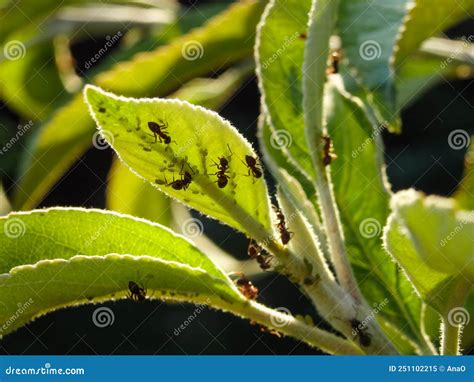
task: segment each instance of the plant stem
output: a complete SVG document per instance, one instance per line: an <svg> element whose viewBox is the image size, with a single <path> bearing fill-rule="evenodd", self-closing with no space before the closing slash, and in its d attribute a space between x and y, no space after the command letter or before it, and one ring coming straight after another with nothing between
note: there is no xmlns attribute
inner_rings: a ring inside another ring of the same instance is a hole
<svg viewBox="0 0 474 382"><path fill-rule="evenodd" d="M463 307L468 296L472 286L471 282L465 279L463 275L460 275L458 279L454 281L455 285L452 290L450 298L450 303L446 308L442 317L442 334L440 355L460 355L460 349L461 335L463 327L468 320L469 314Z"/></svg>
<svg viewBox="0 0 474 382"><path fill-rule="evenodd" d="M339 0L319 0L313 2L310 17L308 36L306 43L303 70L303 84L305 124L305 130L308 146L315 148L311 153L316 174L315 181L315 187L317 192L332 260L339 282L358 302L362 303L363 299L346 254L342 230L327 170L323 162L324 143L323 136L323 108L324 86L326 82L326 75L327 59L329 52L329 40L335 24Z"/></svg>
<svg viewBox="0 0 474 382"><path fill-rule="evenodd" d="M337 330L352 341L356 341L359 337L354 335L351 323L354 318L359 318L362 322L372 313L370 309L364 305L357 305L353 297L344 290L335 280L330 278L323 272L319 273L317 268L313 270L318 272L316 275L311 273L312 270L308 268L302 258L297 256L287 248L281 247L276 241L272 241L268 244L267 248L279 261L281 268L280 272L290 277L291 280L300 285L303 290L312 301L321 316ZM363 349L366 354L398 354L393 345L384 334L375 319L367 321L367 325L364 329L366 333L370 333L371 343ZM308 279L313 282L306 283Z"/></svg>
<svg viewBox="0 0 474 382"><path fill-rule="evenodd" d="M459 355L459 348L461 329L460 325L455 326L451 325L447 317L443 317L442 324L442 336L441 351L441 355Z"/></svg>
<svg viewBox="0 0 474 382"><path fill-rule="evenodd" d="M364 354L360 348L352 342L316 327L310 326L288 314L283 313L252 301L249 306L244 309L243 313L254 321L277 331L293 337L322 350L330 354L341 355L360 355Z"/></svg>

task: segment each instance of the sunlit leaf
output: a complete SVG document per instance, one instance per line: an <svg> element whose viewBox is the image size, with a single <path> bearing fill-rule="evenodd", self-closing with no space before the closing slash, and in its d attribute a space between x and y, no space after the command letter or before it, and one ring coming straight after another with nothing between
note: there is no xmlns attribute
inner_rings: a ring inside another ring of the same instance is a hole
<svg viewBox="0 0 474 382"><path fill-rule="evenodd" d="M345 239L351 262L363 293L371 304L380 304L387 300L380 312L380 318L399 330L407 337L419 342L420 301L413 292L411 285L382 247L382 229L389 214L389 196L384 183L380 154L377 145L381 138L382 128L369 119L357 98L348 95L334 77L326 96L328 123L328 131L333 143L336 158L331 162L331 172L336 200L344 229Z"/></svg>
<svg viewBox="0 0 474 382"><path fill-rule="evenodd" d="M138 99L118 97L89 85L85 90L85 97L90 106L90 110L98 125L102 135L114 149L122 160L136 173L162 191L192 207L252 236L256 235L263 239L272 229L269 211L269 201L265 182L262 176L259 160L250 145L229 123L210 111L179 100L153 99ZM217 172L221 157L228 161L228 170L223 173L221 179L222 183L218 183ZM253 170L247 167L248 158L253 158L256 162ZM158 130L152 131L149 122L158 126Z"/></svg>
<svg viewBox="0 0 474 382"><path fill-rule="evenodd" d="M98 84L118 93L139 96L164 96L185 82L193 78L221 68L249 55L252 51L254 30L264 5L256 0L232 5L228 10L212 19L203 27L196 29L165 46L160 47L153 51L139 54L125 64L118 64L109 71L100 74L95 80ZM82 95L78 95L67 105L56 112L52 119L44 125L22 174L18 190L13 200L15 209L30 209L39 203L49 189L72 164L91 144L94 131L94 124L87 112L87 108L83 101ZM187 60L184 52L189 52ZM197 57L190 55L197 53Z"/></svg>
<svg viewBox="0 0 474 382"><path fill-rule="evenodd" d="M429 37L440 33L459 22L465 19L471 18L474 13L474 0L458 0L454 1L436 0L415 0L413 5L401 30L394 53L395 69L405 64L407 58L417 50L423 41Z"/></svg>
<svg viewBox="0 0 474 382"><path fill-rule="evenodd" d="M273 144L278 146L280 151L304 173L306 177L314 176L310 153L304 133L303 97L302 89L304 45L311 0L293 0L289 1L279 0L273 0L268 5L259 27L256 45L256 52L257 71L263 104L264 114L267 118Z"/></svg>

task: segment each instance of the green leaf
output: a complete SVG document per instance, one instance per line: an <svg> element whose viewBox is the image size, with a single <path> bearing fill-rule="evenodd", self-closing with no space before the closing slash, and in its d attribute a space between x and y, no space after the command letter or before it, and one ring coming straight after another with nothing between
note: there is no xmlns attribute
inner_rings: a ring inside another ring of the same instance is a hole
<svg viewBox="0 0 474 382"><path fill-rule="evenodd" d="M92 2L92 0L65 0L59 3L55 0L44 0L40 1L30 0L23 0L20 2L10 1L4 6L0 6L0 19L2 22L0 25L0 42L4 42L9 37L12 32L17 31L19 27L26 25L30 26L36 30L43 31L42 28L46 20L51 18L64 7L69 5L82 4ZM113 0L114 3L124 2L128 2L128 0ZM103 2L111 2L113 1L105 0Z"/></svg>
<svg viewBox="0 0 474 382"><path fill-rule="evenodd" d="M220 77L211 79L207 78L197 78L190 81L168 98L176 98L213 110L217 110L222 107L249 78L253 74L254 66L251 61L246 61L225 71Z"/></svg>
<svg viewBox="0 0 474 382"><path fill-rule="evenodd" d="M4 215L11 211L11 207L7 196L4 191L2 181L0 178L0 216L3 215Z"/></svg>
<svg viewBox="0 0 474 382"><path fill-rule="evenodd" d="M464 175L462 180L454 196L455 199L461 208L467 210L474 210L474 136L471 136L470 139L471 143L468 151L465 158L465 166ZM464 138L466 143L468 142L467 135L461 134L459 138Z"/></svg>
<svg viewBox="0 0 474 382"><path fill-rule="evenodd" d="M354 0L350 1L340 1L338 28L342 44L343 54L351 67L355 68L364 85L373 93L375 104L380 115L379 118L390 123L392 130L398 130L399 123L393 115L395 108L394 76L391 69L390 62L396 41L396 31L400 28L407 13L408 0L389 0L379 1Z"/></svg>
<svg viewBox="0 0 474 382"><path fill-rule="evenodd" d="M397 89L397 106L398 110L406 108L417 101L428 91L440 82L459 78L458 74L461 69L462 64L456 62L448 65L446 59L439 57L424 55L417 55L412 57L398 70L396 83Z"/></svg>
<svg viewBox="0 0 474 382"><path fill-rule="evenodd" d="M381 128L368 118L358 99L346 93L334 75L326 94L327 114L328 118L327 126L337 157L331 164L331 172L336 200L343 225L346 243L351 262L362 291L370 304L380 304L388 298L388 302L380 312L380 318L399 330L408 338L414 339L419 345L422 341L419 336L420 301L414 293L409 282L382 248L381 233L389 213L389 195L386 189L378 145L381 139ZM390 330L385 332L390 336ZM386 329L386 324L381 326Z"/></svg>
<svg viewBox="0 0 474 382"><path fill-rule="evenodd" d="M283 152L284 147L272 138L272 131L266 120L265 116L263 114L259 116L258 131L257 132L261 151L266 165L272 174L278 179L281 174L282 169L286 170L292 176L296 178L303 188L308 198L315 196L314 186L309 178L308 178L301 172L299 167L286 155Z"/></svg>
<svg viewBox="0 0 474 382"><path fill-rule="evenodd" d="M149 289L158 291L157 298L170 298L197 301L209 300L209 304L220 306L244 300L227 276L188 240L157 224L136 218L106 211L75 208L54 208L24 213L13 213L0 219L0 274L0 304L8 308L0 312L0 322L4 322L17 312L18 305L32 298L34 302L24 316L7 329L10 331L36 316L53 309L97 299L101 300L125 296L129 281L136 281ZM114 253L127 255L109 255Z"/></svg>
<svg viewBox="0 0 474 382"><path fill-rule="evenodd" d="M168 227L170 226L172 219L171 200L165 195L154 188L147 182L139 178L122 163L118 160L115 160L109 173L106 198L107 202L107 208L111 210L156 222Z"/></svg>
<svg viewBox="0 0 474 382"><path fill-rule="evenodd" d="M247 156L257 158L249 143L226 121L213 112L180 100L150 99L138 99L119 97L89 85L84 93L92 114L98 125L102 135L114 149L122 160L137 174L165 193L196 209L256 238L264 239L272 230L269 209L269 200L264 179L252 176L243 161ZM217 170L216 164L221 157L226 157L229 164L227 183L224 187L218 187L216 174ZM167 125L166 132L170 136L168 144L159 137L155 139L148 126L148 122L163 123ZM185 187L180 184L186 176L191 180Z"/></svg>
<svg viewBox="0 0 474 382"><path fill-rule="evenodd" d="M395 70L405 63L410 55L414 53L420 46L423 41L429 37L440 33L452 26L465 19L471 18L474 12L474 0L459 0L455 1L435 0L415 0L414 4L409 13L400 32L394 53Z"/></svg>
<svg viewBox="0 0 474 382"><path fill-rule="evenodd" d="M0 272L4 273L16 266L35 263L42 260L59 258L68 259L78 254L89 256L100 256L112 253L150 256L187 264L197 268L201 267L213 276L223 277L223 273L209 261L205 255L195 253L195 248L190 242L166 228L148 221L108 211L76 208L58 208L35 210L31 212L12 213L5 217L0 218L1 229L0 244L1 242ZM129 238L134 238L132 246ZM50 246L55 246L53 251Z"/></svg>
<svg viewBox="0 0 474 382"><path fill-rule="evenodd" d="M155 51L139 54L127 63L118 64L109 71L101 74L95 78L95 82L115 92L140 96L164 96L185 82L195 77L219 69L251 54L255 27L264 5L256 0L232 5L228 10L212 19L204 26L195 30L163 47L159 47ZM44 125L22 174L18 189L13 201L15 209L31 209L44 197L47 191L91 144L94 131L94 124L83 101L82 95L78 95L67 105L61 109ZM193 42L197 42L202 46L203 59L186 60L181 53L191 46Z"/></svg>
<svg viewBox="0 0 474 382"><path fill-rule="evenodd" d="M304 124L302 82L303 74L302 70L304 51L304 38L300 37L307 33L308 14L311 6L311 0L271 0L267 7L258 29L256 48L257 75L262 96L263 109L268 122L271 133L271 142L278 145L290 162L295 163L306 177L314 177L310 154L304 134Z"/></svg>
<svg viewBox="0 0 474 382"><path fill-rule="evenodd" d="M10 52L9 57L11 58L0 63L0 93L3 100L11 109L15 111L24 118L36 120L43 120L53 108L53 102L65 91L58 74L54 60L54 54L53 47L51 42L46 42L33 47L25 46L22 41L24 41L25 33L15 34L5 47Z"/></svg>
<svg viewBox="0 0 474 382"><path fill-rule="evenodd" d="M128 282L133 281L147 289L147 294L154 298L185 301L209 305L226 310L245 305L246 301L232 285L230 281L211 276L201 268L153 257L111 254L103 256L86 256L78 255L67 259L44 260L35 264L16 267L6 274L0 275L0 305L3 307L0 314L0 322L4 323L0 331L0 337L13 331L28 322L48 312L68 306L74 306L86 303L125 298L128 294ZM112 325L114 318L113 311L108 310L108 319ZM97 310L91 318L101 324L98 317L99 311ZM55 243L50 243L49 251L53 252L57 249ZM177 240L167 242L172 248Z"/></svg>
<svg viewBox="0 0 474 382"><path fill-rule="evenodd" d="M173 218L171 200L148 183L134 174L123 164L116 160L109 174L109 180L107 190L107 205L109 209L154 221L169 227ZM249 63L244 64L230 69L216 79L194 79L175 92L172 96L212 109L218 109L230 98L252 71L253 65Z"/></svg>
<svg viewBox="0 0 474 382"><path fill-rule="evenodd" d="M148 95L166 94L180 86L184 82L203 74L230 64L248 56L253 47L253 39L254 29L264 5L256 0L231 6L224 12L213 18L204 26L174 40L168 45L151 52L139 54L131 61L117 65L113 70L100 74L96 79L97 84L104 88L120 94L137 97Z"/></svg>
<svg viewBox="0 0 474 382"><path fill-rule="evenodd" d="M0 272L10 271L0 275L0 316L0 337L11 332L32 319L55 309L90 302L97 302L127 297L129 281L132 281L147 289L147 297L192 302L208 305L241 316L292 336L331 353L342 354L361 354L360 349L355 345L332 334L304 323L293 317L246 299L227 276L186 239L157 224L119 214L97 210L55 208L25 213L14 213L0 219ZM114 319L113 311L107 310L107 317L100 318L101 311L97 308L92 318L96 325L112 324Z"/></svg>
<svg viewBox="0 0 474 382"><path fill-rule="evenodd" d="M411 240L413 251L407 252L412 255L409 263L403 264L406 256L398 247L398 243L394 240L387 242L388 248L392 254L402 265L415 286L420 289L420 294L426 296L437 283L429 282L430 278L436 279L445 279L446 277L463 275L467 280L474 281L474 253L473 249L474 233L474 213L459 209L453 200L434 196L425 197L420 193L413 190L401 191L393 196L391 222L399 234ZM431 276L421 273L413 268L420 263L435 271ZM387 239L390 240L391 228L387 232Z"/></svg>
<svg viewBox="0 0 474 382"><path fill-rule="evenodd" d="M0 278L0 305L6 305L7 311L0 312L0 322L4 322L18 310L17 304L28 301L30 297L34 300L31 310L8 330L12 330L42 312L97 298L101 300L125 296L129 281L139 282L149 289L169 292L167 297L184 298L188 301L202 301L203 297L211 301L224 300L229 303L243 300L226 275L188 240L157 224L136 218L106 211L75 208L53 208L25 213L13 213L0 219L0 273L5 273ZM131 254L131 256L108 255L115 254Z"/></svg>

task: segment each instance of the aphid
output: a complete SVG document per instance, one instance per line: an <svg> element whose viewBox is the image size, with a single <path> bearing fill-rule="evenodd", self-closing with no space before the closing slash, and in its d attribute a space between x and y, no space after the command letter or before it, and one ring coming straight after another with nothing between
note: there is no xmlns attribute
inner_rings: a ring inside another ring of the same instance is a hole
<svg viewBox="0 0 474 382"><path fill-rule="evenodd" d="M248 173L247 176L251 176L251 173L254 178L261 178L263 174L263 171L260 164L258 163L257 158L253 157L249 155L246 155L244 164L248 169Z"/></svg>
<svg viewBox="0 0 474 382"><path fill-rule="evenodd" d="M105 113L106 111L107 110L103 107L99 107L98 111L101 113Z"/></svg>
<svg viewBox="0 0 474 382"><path fill-rule="evenodd" d="M329 136L325 135L322 137L324 142L323 151L323 162L324 166L327 166L331 164L332 160L336 160L337 156L334 151L331 138Z"/></svg>
<svg viewBox="0 0 474 382"><path fill-rule="evenodd" d="M327 75L333 74L337 74L339 71L339 65L341 58L341 52L339 49L335 49L331 52L330 59L330 66L327 70Z"/></svg>
<svg viewBox="0 0 474 382"><path fill-rule="evenodd" d="M362 327L362 323L357 319L355 318L350 320L351 327L354 333L355 331L358 338L360 345L364 347L367 347L371 345L371 337L370 333L367 332L367 328L366 327Z"/></svg>
<svg viewBox="0 0 474 382"><path fill-rule="evenodd" d="M248 253L249 257L256 260L262 270L266 270L270 268L271 266L272 257L268 255L266 256L262 255L263 248L257 244L257 243L254 239L250 239L248 249Z"/></svg>
<svg viewBox="0 0 474 382"><path fill-rule="evenodd" d="M155 139L155 143L157 143L158 138L160 142L161 143L169 144L172 142L171 139L170 135L165 132L166 131L168 127L167 123L163 122L163 121L158 119L159 123L151 121L147 123L150 130L153 134Z"/></svg>
<svg viewBox="0 0 474 382"><path fill-rule="evenodd" d="M281 333L276 330L260 325L260 331L263 333L267 333L276 336L277 338L281 338L284 336Z"/></svg>
<svg viewBox="0 0 474 382"><path fill-rule="evenodd" d="M259 291L257 287L253 285L251 281L247 279L243 274L240 278L235 281L236 284L239 290L245 297L249 299L254 300L258 297L258 293Z"/></svg>
<svg viewBox="0 0 474 382"><path fill-rule="evenodd" d="M230 158L233 154L229 146L230 145L227 145L230 152L230 156L224 157L218 157L219 163L213 162L215 163L211 166L216 166L218 170L214 175L218 176L217 177L217 183L219 188L225 188L228 183L228 179L230 179L231 178L227 175L229 168L229 160Z"/></svg>
<svg viewBox="0 0 474 382"><path fill-rule="evenodd" d="M128 285L129 291L128 297L132 300L136 302L140 302L145 300L146 298L147 292L145 288L141 287L136 283L133 281L129 281Z"/></svg>
<svg viewBox="0 0 474 382"><path fill-rule="evenodd" d="M288 230L286 226L286 223L285 218L281 210L277 207L273 205L273 208L277 216L278 221L277 226L278 229L280 233L280 238L282 242L283 245L285 245L289 242L292 237L294 233Z"/></svg>

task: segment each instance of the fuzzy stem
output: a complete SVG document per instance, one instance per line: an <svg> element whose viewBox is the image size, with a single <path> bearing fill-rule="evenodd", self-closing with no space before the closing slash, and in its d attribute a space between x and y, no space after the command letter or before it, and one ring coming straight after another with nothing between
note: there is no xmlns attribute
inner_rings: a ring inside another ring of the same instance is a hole
<svg viewBox="0 0 474 382"><path fill-rule="evenodd" d="M250 302L248 306L242 312L245 316L260 324L298 339L304 342L320 349L330 354L341 355L360 355L364 354L360 348L352 342L323 330L313 326L310 326L292 316L270 308L255 302Z"/></svg>
<svg viewBox="0 0 474 382"><path fill-rule="evenodd" d="M443 317L442 324L442 332L441 355L459 355L459 348L461 329L460 325L455 326L451 325L447 317Z"/></svg>
<svg viewBox="0 0 474 382"><path fill-rule="evenodd" d="M444 313L442 316L442 323L441 327L442 333L440 355L460 355L460 345L463 326L467 320L463 315L467 314L467 310L465 314L462 308L464 305L472 286L471 282L468 281L461 275L458 280L456 285L453 289L450 299L450 303L446 308ZM455 311L460 308L459 312Z"/></svg>
<svg viewBox="0 0 474 382"><path fill-rule="evenodd" d="M311 151L312 159L316 174L315 181L315 188L317 192L332 259L338 280L345 289L359 302L364 301L352 271L346 252L341 225L337 211L328 173L323 162L324 143L323 136L323 108L324 86L326 79L327 58L329 53L329 40L335 24L339 0L319 0L313 2L310 18L308 37L306 44L303 71L303 85L305 124L305 132L309 147L316 148Z"/></svg>
<svg viewBox="0 0 474 382"><path fill-rule="evenodd" d="M309 270L304 261L286 248L283 247L274 241L270 241L267 245L267 249L278 259L281 268L280 272L286 274L291 280L300 285L303 290L312 301L321 316L337 330L353 341L358 341L358 335L354 336L351 322L355 317L362 321L371 314L371 310L364 305L358 305L351 295L346 292L336 281L325 276L324 272L318 273L321 278L320 280L315 280L315 275ZM393 345L387 338L380 328L376 320L369 321L365 330L370 333L371 339L370 345L363 348L364 352L368 354L398 354ZM306 283L308 279L314 282Z"/></svg>

